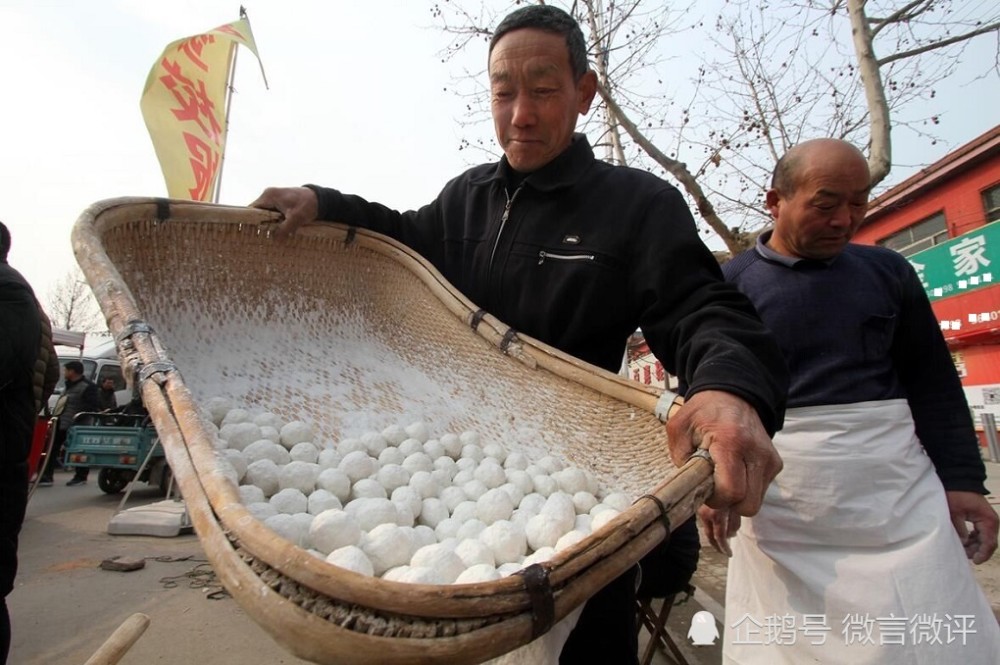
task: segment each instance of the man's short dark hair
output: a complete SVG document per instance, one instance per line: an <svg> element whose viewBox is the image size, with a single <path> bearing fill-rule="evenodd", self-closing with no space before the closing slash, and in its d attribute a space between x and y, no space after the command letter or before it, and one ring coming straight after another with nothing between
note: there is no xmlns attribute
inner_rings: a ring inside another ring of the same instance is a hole
<svg viewBox="0 0 1000 665"><path fill-rule="evenodd" d="M71 360L64 365L65 368L72 370L78 374L83 375L84 371L84 367L82 362L75 360Z"/></svg>
<svg viewBox="0 0 1000 665"><path fill-rule="evenodd" d="M11 236L7 227L0 221L0 262L6 262L11 245Z"/></svg>
<svg viewBox="0 0 1000 665"><path fill-rule="evenodd" d="M578 22L567 12L551 5L537 5L533 4L521 8L507 15L496 28L491 38L489 46L489 55L491 55L495 45L502 36L514 30L526 28L533 28L565 36L574 81L579 81L589 69L586 43Z"/></svg>

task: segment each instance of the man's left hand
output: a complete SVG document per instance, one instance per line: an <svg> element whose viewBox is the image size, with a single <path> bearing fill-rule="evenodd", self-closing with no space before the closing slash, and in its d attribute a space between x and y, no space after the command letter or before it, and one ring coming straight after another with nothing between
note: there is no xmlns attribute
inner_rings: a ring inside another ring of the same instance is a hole
<svg viewBox="0 0 1000 665"><path fill-rule="evenodd" d="M998 545L998 529L1000 529L1000 517L983 495L974 492L958 491L946 491L946 497L952 522L968 557L977 565L985 562L993 555ZM971 533L967 527L967 521L973 525Z"/></svg>

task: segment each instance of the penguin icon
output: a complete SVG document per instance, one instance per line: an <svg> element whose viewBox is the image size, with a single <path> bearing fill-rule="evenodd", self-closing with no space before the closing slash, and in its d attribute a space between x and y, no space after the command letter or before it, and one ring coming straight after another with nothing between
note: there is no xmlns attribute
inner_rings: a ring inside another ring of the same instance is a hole
<svg viewBox="0 0 1000 665"><path fill-rule="evenodd" d="M703 610L697 612L693 615L691 625L687 637L691 640L694 646L709 646L714 645L715 641L719 638L719 634L714 616L710 611Z"/></svg>

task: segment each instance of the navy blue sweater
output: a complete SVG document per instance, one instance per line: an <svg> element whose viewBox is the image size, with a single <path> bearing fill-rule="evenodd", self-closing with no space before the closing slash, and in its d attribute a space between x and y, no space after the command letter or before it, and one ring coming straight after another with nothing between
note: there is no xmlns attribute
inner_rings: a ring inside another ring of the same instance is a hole
<svg viewBox="0 0 1000 665"><path fill-rule="evenodd" d="M884 248L849 244L841 254L829 261L785 258L765 246L769 233L760 236L757 247L737 256L723 267L724 275L752 300L766 326L773 332L787 359L791 375L788 408L904 398L910 405L918 435L946 489L984 492L985 471L967 402L938 323L916 273L904 257Z"/></svg>

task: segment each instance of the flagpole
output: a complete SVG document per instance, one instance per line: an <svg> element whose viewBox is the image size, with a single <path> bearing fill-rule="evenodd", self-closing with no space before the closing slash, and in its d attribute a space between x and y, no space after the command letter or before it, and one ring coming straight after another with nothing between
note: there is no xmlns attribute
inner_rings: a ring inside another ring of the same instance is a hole
<svg viewBox="0 0 1000 665"><path fill-rule="evenodd" d="M238 56L238 44L234 42L231 47L231 53L225 105L224 133L225 141L225 147L228 147L228 138L229 120L231 108L231 101L234 88L237 54ZM220 159L219 168L215 183L213 199L213 203L218 203L220 198L222 176L225 159L226 150L223 149ZM241 18L243 17L242 6L241 8Z"/></svg>

